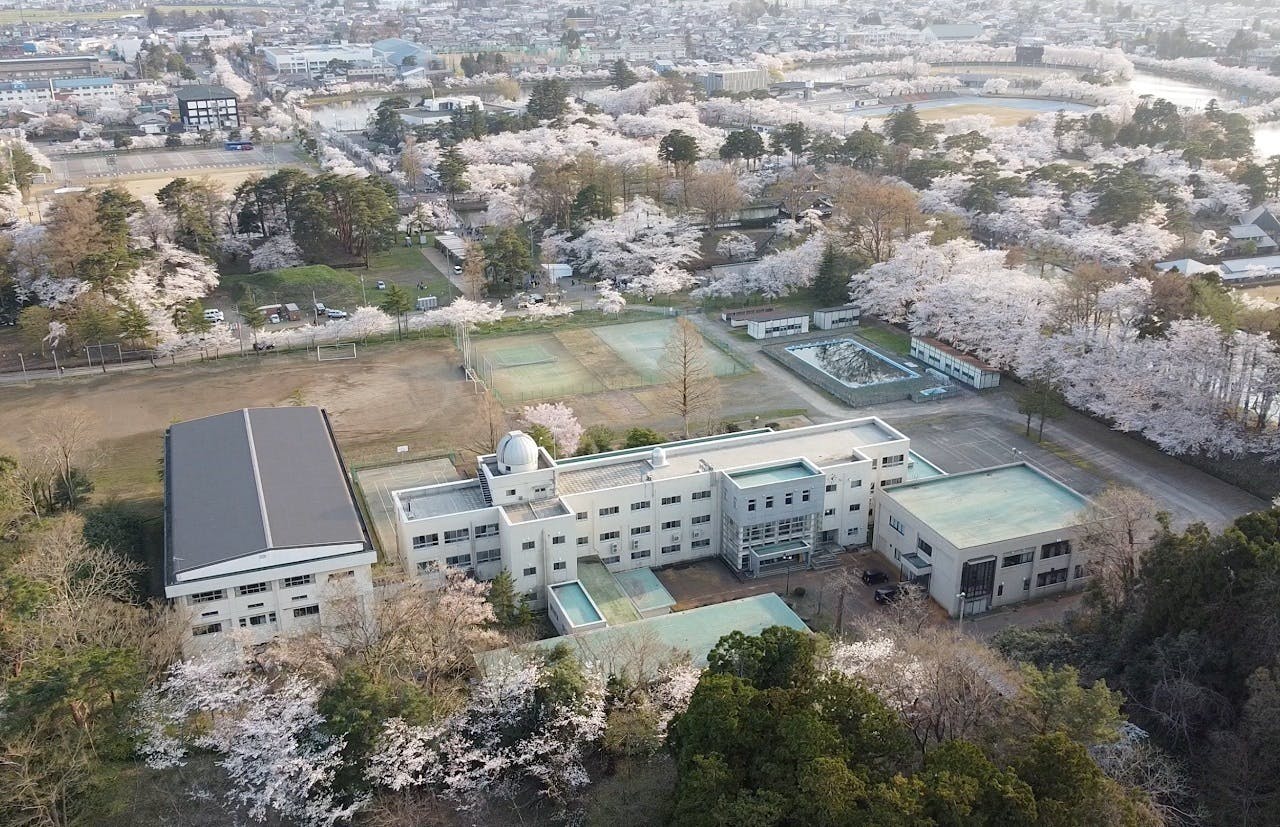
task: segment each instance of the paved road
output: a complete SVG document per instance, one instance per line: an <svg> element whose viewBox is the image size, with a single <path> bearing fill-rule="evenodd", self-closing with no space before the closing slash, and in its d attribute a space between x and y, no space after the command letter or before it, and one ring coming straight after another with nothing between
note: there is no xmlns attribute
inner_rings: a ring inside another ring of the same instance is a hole
<svg viewBox="0 0 1280 827"><path fill-rule="evenodd" d="M135 176L190 169L208 169L258 167L264 168L297 162L295 146L289 144L261 145L256 150L233 152L224 150L221 146L213 147L144 150L52 156L55 177L75 183L91 179Z"/></svg>

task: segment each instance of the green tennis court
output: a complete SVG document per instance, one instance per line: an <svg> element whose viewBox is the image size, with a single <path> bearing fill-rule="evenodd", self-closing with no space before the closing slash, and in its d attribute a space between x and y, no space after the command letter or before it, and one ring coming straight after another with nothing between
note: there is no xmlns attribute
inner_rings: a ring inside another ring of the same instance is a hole
<svg viewBox="0 0 1280 827"><path fill-rule="evenodd" d="M661 363L676 323L673 317L647 321L489 338L480 336L472 340L476 370L504 403L511 403L650 386L663 382ZM723 376L746 372L750 368L708 342L705 349L708 366L715 375Z"/></svg>

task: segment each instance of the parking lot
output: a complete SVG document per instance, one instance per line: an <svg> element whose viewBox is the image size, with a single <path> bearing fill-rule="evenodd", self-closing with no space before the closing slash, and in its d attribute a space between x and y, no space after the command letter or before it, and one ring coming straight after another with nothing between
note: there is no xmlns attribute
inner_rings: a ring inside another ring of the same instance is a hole
<svg viewBox="0 0 1280 827"><path fill-rule="evenodd" d="M189 170L202 170L264 168L297 163L296 151L292 144L262 145L251 151L227 151L220 146L208 147L190 147L178 149L124 150L115 152L68 155L51 154L55 177L60 182L76 184L95 179L146 176Z"/></svg>

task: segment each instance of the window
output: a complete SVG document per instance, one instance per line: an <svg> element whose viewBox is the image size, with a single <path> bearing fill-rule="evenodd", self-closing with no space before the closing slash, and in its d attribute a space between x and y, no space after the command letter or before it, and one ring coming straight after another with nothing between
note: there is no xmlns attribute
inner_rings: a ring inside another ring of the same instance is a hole
<svg viewBox="0 0 1280 827"><path fill-rule="evenodd" d="M786 492L784 499L784 504L789 505L793 504L793 492Z"/></svg>
<svg viewBox="0 0 1280 827"><path fill-rule="evenodd" d="M645 550L633 552L631 554L631 559L635 560L636 559L648 558L651 554L651 550L646 549Z"/></svg>
<svg viewBox="0 0 1280 827"><path fill-rule="evenodd" d="M563 561L557 561L553 563L553 570L558 571L565 570L567 567L567 562Z"/></svg>
<svg viewBox="0 0 1280 827"><path fill-rule="evenodd" d="M565 535L558 535L552 537L552 544L557 545L564 544L566 540Z"/></svg>
<svg viewBox="0 0 1280 827"><path fill-rule="evenodd" d="M890 455L885 457L882 463L883 467L891 467L901 465L904 460L904 455L899 454L897 455Z"/></svg>
<svg viewBox="0 0 1280 827"><path fill-rule="evenodd" d="M619 562L620 558L617 554L609 557L602 558L602 563L607 564L615 564Z"/></svg>
<svg viewBox="0 0 1280 827"><path fill-rule="evenodd" d="M418 572L426 572L432 568L435 562L432 561L419 561L417 564Z"/></svg>
<svg viewBox="0 0 1280 827"><path fill-rule="evenodd" d="M536 567L527 567L523 569L523 576L531 576L536 575L537 570Z"/></svg>
<svg viewBox="0 0 1280 827"><path fill-rule="evenodd" d="M522 542L521 548L526 551L533 550L536 546L536 541L532 540L527 540Z"/></svg>
<svg viewBox="0 0 1280 827"><path fill-rule="evenodd" d="M837 491L837 484L829 484L825 486L825 491L829 493Z"/></svg>
<svg viewBox="0 0 1280 827"><path fill-rule="evenodd" d="M576 512L576 520L581 521L588 519L588 512Z"/></svg>
<svg viewBox="0 0 1280 827"><path fill-rule="evenodd" d="M672 545L662 546L660 550L662 554L678 553L681 549L681 544L674 544Z"/></svg>
<svg viewBox="0 0 1280 827"><path fill-rule="evenodd" d="M848 511L851 512L856 512L860 511L861 507L861 503L857 503L850 505Z"/></svg>
<svg viewBox="0 0 1280 827"><path fill-rule="evenodd" d="M1041 559L1048 559L1059 556L1070 554L1070 541L1065 540L1045 544L1041 546Z"/></svg>
<svg viewBox="0 0 1280 827"><path fill-rule="evenodd" d="M891 528L901 535L905 535L903 524L892 515L890 515L888 521Z"/></svg>
<svg viewBox="0 0 1280 827"><path fill-rule="evenodd" d="M467 541L470 539L470 528L463 528L444 532L444 543L448 544Z"/></svg>
<svg viewBox="0 0 1280 827"><path fill-rule="evenodd" d="M802 502L810 502L810 490L803 490L801 493L801 498Z"/></svg>
<svg viewBox="0 0 1280 827"><path fill-rule="evenodd" d="M850 488L857 488L862 486L862 482L859 478L858 480L852 480L850 484Z"/></svg>
<svg viewBox="0 0 1280 827"><path fill-rule="evenodd" d="M318 605L309 605L309 606L294 608L293 611L293 616L296 618L300 618L310 616L318 616L320 612L320 609Z"/></svg>
<svg viewBox="0 0 1280 827"><path fill-rule="evenodd" d="M900 477L886 480L881 484L884 486L888 486L900 484L904 480Z"/></svg>
<svg viewBox="0 0 1280 827"><path fill-rule="evenodd" d="M289 588L312 584L316 581L313 574L303 575L283 578L282 587Z"/></svg>
<svg viewBox="0 0 1280 827"><path fill-rule="evenodd" d="M599 516L603 517L606 516L614 515L619 513L619 507L613 506L614 507L601 508L598 512Z"/></svg>
<svg viewBox="0 0 1280 827"><path fill-rule="evenodd" d="M257 602L259 603L249 604L247 608L252 609L262 608L266 604L262 602Z"/></svg>
<svg viewBox="0 0 1280 827"><path fill-rule="evenodd" d="M203 603L224 599L225 595L224 590L217 590L207 591L193 594L188 597L188 603L193 605Z"/></svg>
<svg viewBox="0 0 1280 827"><path fill-rule="evenodd" d="M630 509L632 511L644 510L650 508L651 502L646 500L646 501L631 502Z"/></svg>
<svg viewBox="0 0 1280 827"><path fill-rule="evenodd" d="M827 509L823 512L825 517L831 517L835 515L835 509Z"/></svg>
<svg viewBox="0 0 1280 827"><path fill-rule="evenodd" d="M589 542L589 538L585 536L581 536L576 539L576 545L585 545Z"/></svg>
<svg viewBox="0 0 1280 827"><path fill-rule="evenodd" d="M1068 570L1066 567L1061 569L1055 569L1037 574L1036 583L1037 588L1065 582L1067 580Z"/></svg>
<svg viewBox="0 0 1280 827"><path fill-rule="evenodd" d="M606 541L620 538L620 531L615 530L613 531L604 532L599 535L599 541Z"/></svg>
<svg viewBox="0 0 1280 827"><path fill-rule="evenodd" d="M535 495L542 494L546 494L548 490L548 486L538 486L533 488L533 492Z"/></svg>
<svg viewBox="0 0 1280 827"><path fill-rule="evenodd" d="M222 622L215 622L193 626L192 633L193 636L203 636L222 632Z"/></svg>
<svg viewBox="0 0 1280 827"><path fill-rule="evenodd" d="M852 536L857 533L858 529L856 528L849 528L846 532L847 536Z"/></svg>
<svg viewBox="0 0 1280 827"><path fill-rule="evenodd" d="M490 549L488 550L481 550L476 553L476 563L482 563L501 561L501 549Z"/></svg>
<svg viewBox="0 0 1280 827"><path fill-rule="evenodd" d="M701 491L693 492L691 496L691 500L698 500L710 498L711 494L710 490Z"/></svg>
<svg viewBox="0 0 1280 827"><path fill-rule="evenodd" d="M748 500L747 509L749 511L756 511L756 500L752 499Z"/></svg>
<svg viewBox="0 0 1280 827"><path fill-rule="evenodd" d="M928 557L931 557L932 551L932 546L922 538L918 537L917 542L917 549L923 554Z"/></svg>
<svg viewBox="0 0 1280 827"><path fill-rule="evenodd" d="M265 614L261 614L239 619L239 625L241 628L262 626L276 622L276 612L270 612Z"/></svg>
<svg viewBox="0 0 1280 827"><path fill-rule="evenodd" d="M766 496L765 498L764 507L767 509L773 507L774 503L774 496Z"/></svg>
<svg viewBox="0 0 1280 827"><path fill-rule="evenodd" d="M699 515L692 518L691 523L695 525L702 524L710 522L711 515Z"/></svg>
<svg viewBox="0 0 1280 827"><path fill-rule="evenodd" d="M677 519L677 520L666 521L662 523L661 527L663 530L667 530L678 529L681 525L681 521Z"/></svg>
<svg viewBox="0 0 1280 827"><path fill-rule="evenodd" d="M236 587L236 592L238 596L244 596L268 591L270 588L269 583L263 582Z"/></svg>
<svg viewBox="0 0 1280 827"><path fill-rule="evenodd" d="M496 524L489 524L476 527L475 535L477 538L497 536L499 532L499 526Z"/></svg>
<svg viewBox="0 0 1280 827"><path fill-rule="evenodd" d="M439 541L439 535L435 533L416 536L412 537L412 545L414 549L419 549L438 545Z"/></svg>
<svg viewBox="0 0 1280 827"><path fill-rule="evenodd" d="M664 497L660 500L662 505L671 505L680 503L682 500L682 495L673 495L675 496Z"/></svg>
<svg viewBox="0 0 1280 827"><path fill-rule="evenodd" d="M691 543L691 547L696 549L709 547L711 542L710 539L703 539L699 540L696 540Z"/></svg>
<svg viewBox="0 0 1280 827"><path fill-rule="evenodd" d="M646 525L631 528L630 532L631 536L637 536L650 533L652 526Z"/></svg>
<svg viewBox="0 0 1280 827"><path fill-rule="evenodd" d="M463 555L458 555L446 557L446 564L450 566L465 567L469 567L471 564L472 558L470 554L461 554Z"/></svg>
<svg viewBox="0 0 1280 827"><path fill-rule="evenodd" d="M508 497L513 497L517 494L516 489L506 489L504 494Z"/></svg>
<svg viewBox="0 0 1280 827"><path fill-rule="evenodd" d="M1076 565L1074 568L1074 579L1079 579L1085 576L1085 570L1083 565Z"/></svg>
<svg viewBox="0 0 1280 827"><path fill-rule="evenodd" d="M1034 558L1034 549L1027 549L1004 557L1001 562L1001 568L1010 567L1032 562Z"/></svg>

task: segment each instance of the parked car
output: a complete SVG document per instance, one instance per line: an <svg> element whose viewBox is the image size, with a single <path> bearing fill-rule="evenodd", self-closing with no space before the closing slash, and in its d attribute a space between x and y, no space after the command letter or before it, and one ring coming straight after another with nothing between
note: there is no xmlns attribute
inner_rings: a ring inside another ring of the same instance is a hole
<svg viewBox="0 0 1280 827"><path fill-rule="evenodd" d="M376 289L381 290L386 289L386 282L383 280L378 280L376 283Z"/></svg>
<svg viewBox="0 0 1280 827"><path fill-rule="evenodd" d="M524 309L535 305L545 303L545 297L537 293L532 293L518 299L517 304L517 309Z"/></svg>
<svg viewBox="0 0 1280 827"><path fill-rule="evenodd" d="M876 589L874 595L875 601L880 604L888 604L897 600L901 593L901 588L895 585L890 587Z"/></svg>
<svg viewBox="0 0 1280 827"><path fill-rule="evenodd" d="M453 265L453 272L456 274L461 274L463 270L462 266L458 265Z"/></svg>
<svg viewBox="0 0 1280 827"><path fill-rule="evenodd" d="M205 321L220 323L225 321L225 316L223 311L218 309L206 309L203 313L203 317Z"/></svg>
<svg viewBox="0 0 1280 827"><path fill-rule="evenodd" d="M327 309L325 305L321 302L317 302L315 305L315 310L318 315L322 315L326 313Z"/></svg>
<svg viewBox="0 0 1280 827"><path fill-rule="evenodd" d="M267 321L271 324L281 324L281 318L279 314L272 314Z"/></svg>
<svg viewBox="0 0 1280 827"><path fill-rule="evenodd" d="M343 319L347 318L348 314L346 311L331 308L326 311L326 316L330 319Z"/></svg>
<svg viewBox="0 0 1280 827"><path fill-rule="evenodd" d="M874 585L888 581L888 575L882 571L874 570L864 570L862 573L862 581L868 585Z"/></svg>

